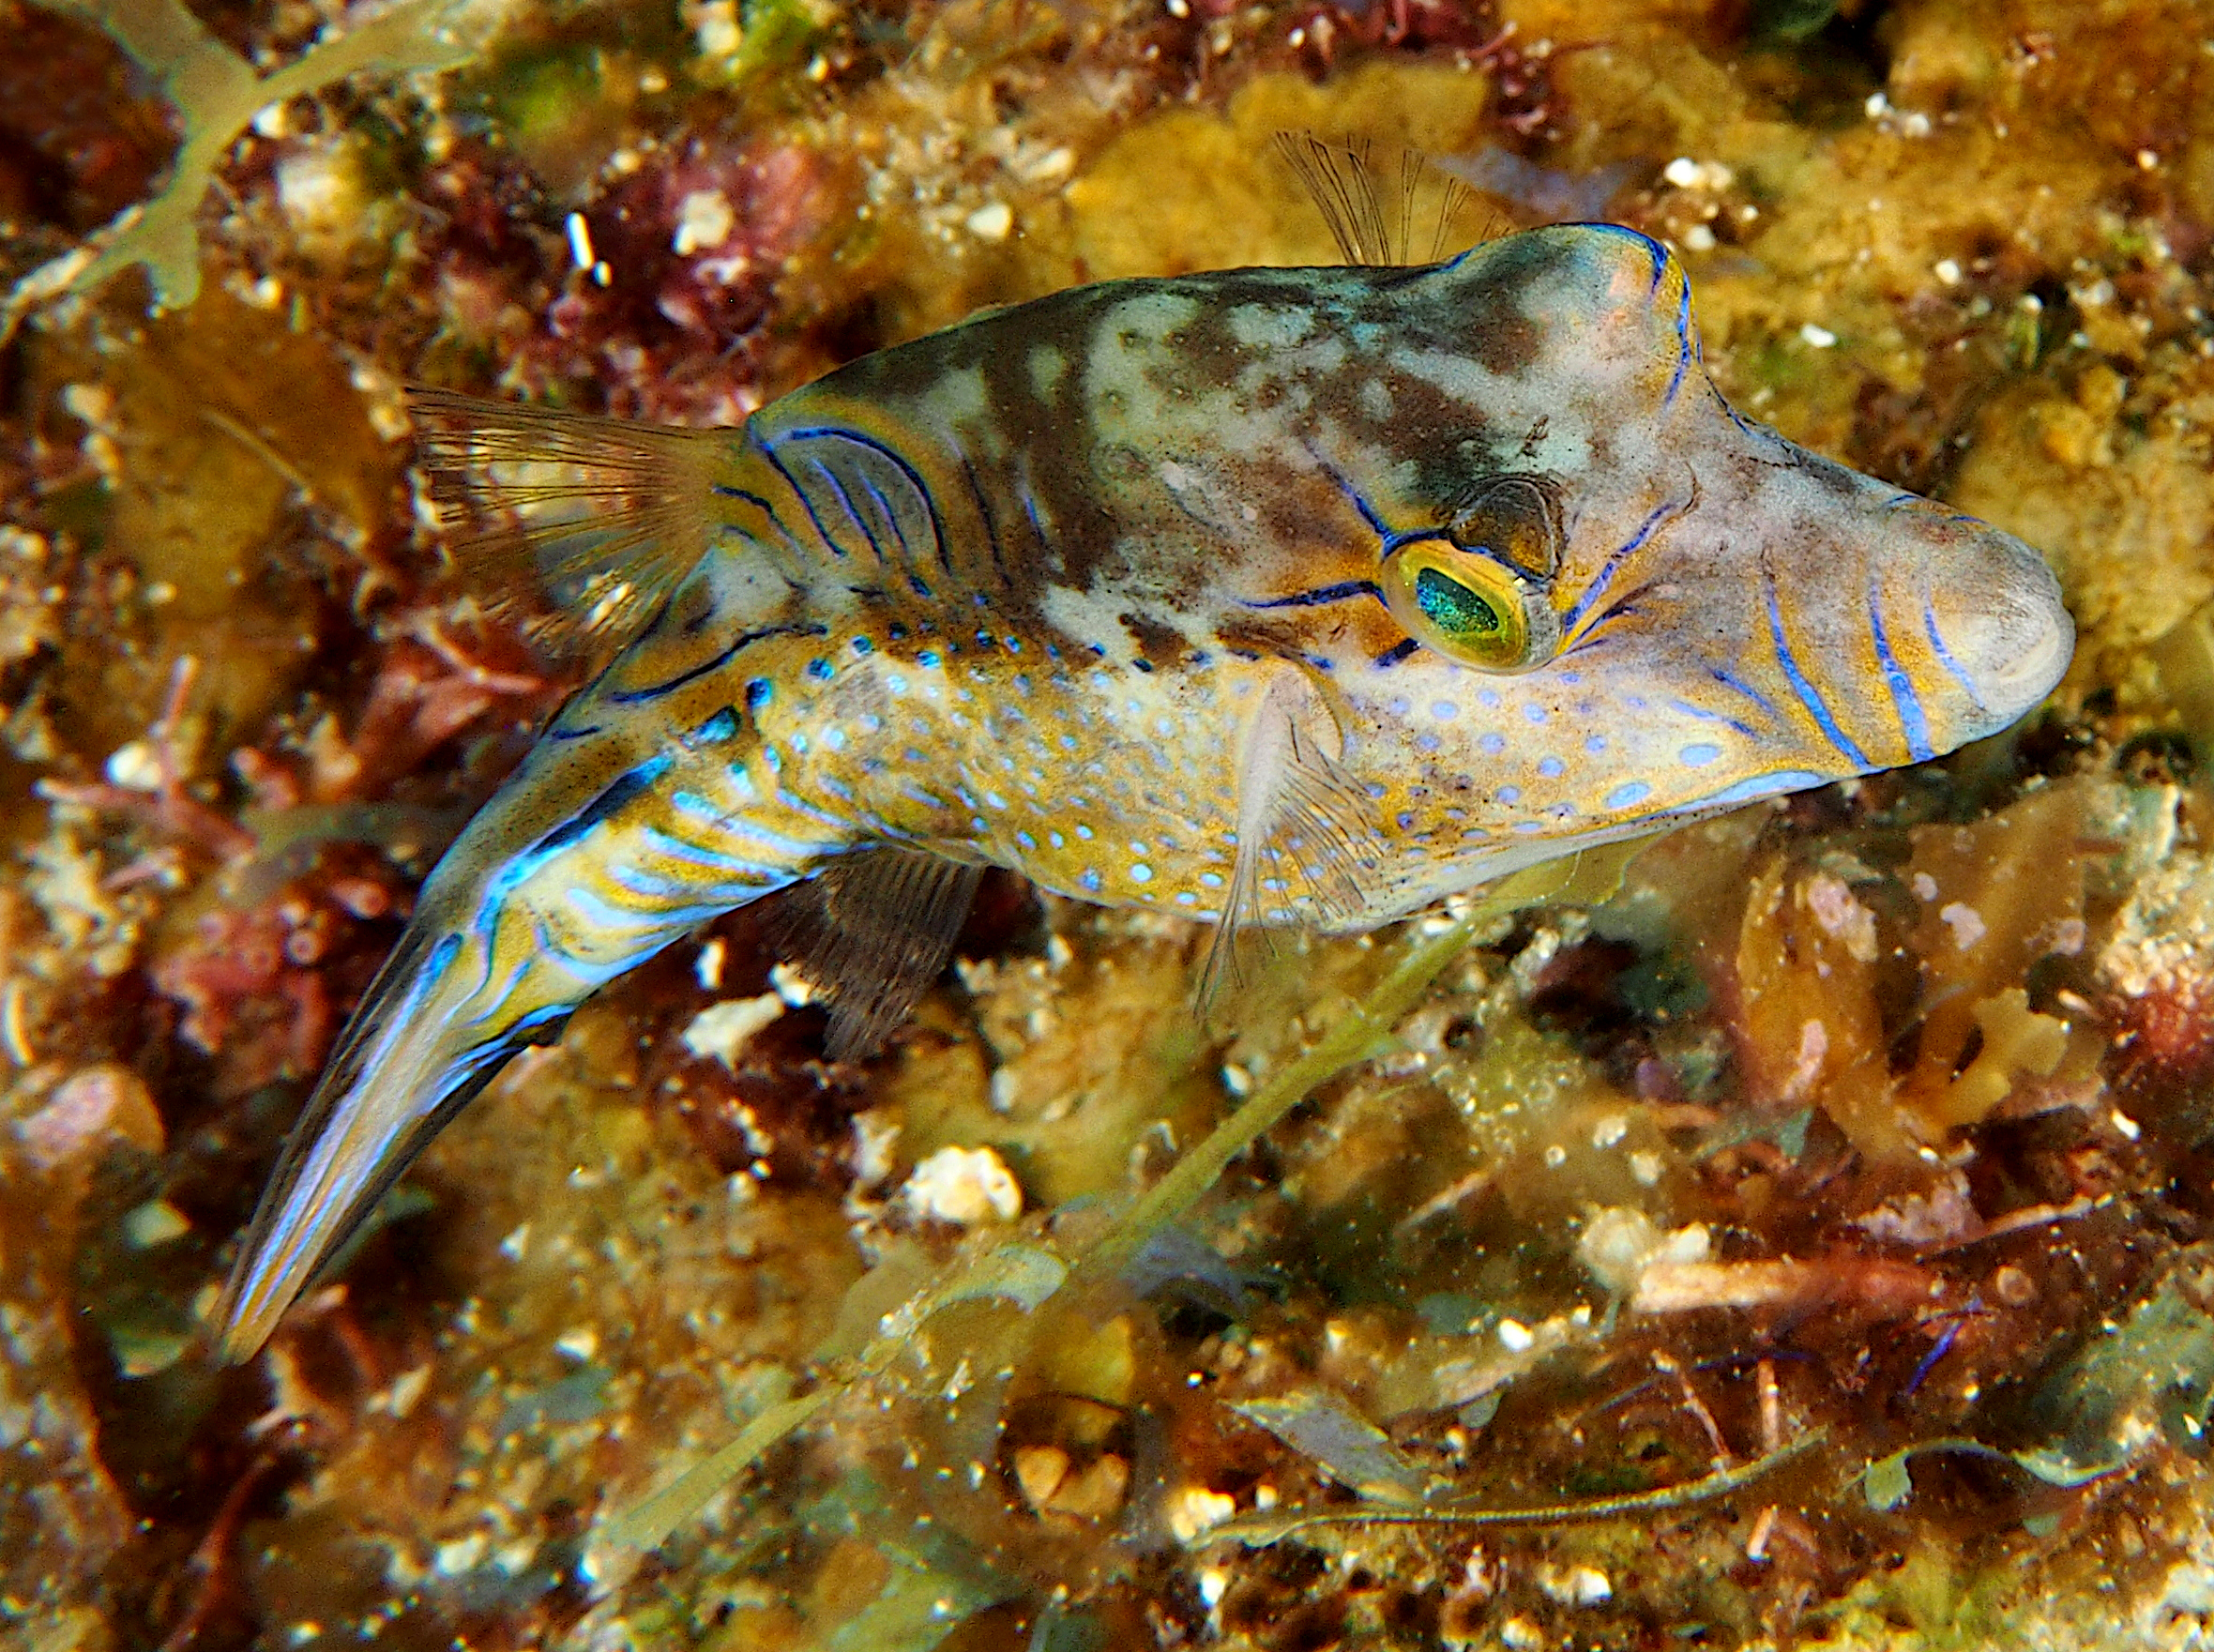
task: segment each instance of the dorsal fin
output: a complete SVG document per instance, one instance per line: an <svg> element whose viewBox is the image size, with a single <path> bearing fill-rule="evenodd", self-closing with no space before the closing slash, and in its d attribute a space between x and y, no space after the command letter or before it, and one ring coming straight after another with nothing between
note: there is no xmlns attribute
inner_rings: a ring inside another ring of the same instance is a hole
<svg viewBox="0 0 2214 1652"><path fill-rule="evenodd" d="M1238 975L1237 948L1245 931L1291 922L1297 895L1306 895L1312 914L1326 925L1353 924L1379 894L1386 862L1372 799L1340 765L1338 729L1320 695L1294 668L1286 666L1269 677L1247 731L1239 763L1237 844L1221 916L1202 969L1198 995L1203 1015L1221 988Z"/></svg>
<svg viewBox="0 0 2214 1652"><path fill-rule="evenodd" d="M706 548L707 468L721 432L684 430L484 400L417 386L407 395L417 428L418 459L449 534L446 547L459 579L497 612L522 612L535 642L557 656L604 656L629 638L697 562Z"/></svg>
<svg viewBox="0 0 2214 1652"><path fill-rule="evenodd" d="M778 911L776 939L825 1002L831 1017L825 1051L833 1061L865 1057L903 1020L948 960L968 914L983 867L898 844L854 851L832 860L816 877L786 893Z"/></svg>
<svg viewBox="0 0 2214 1652"><path fill-rule="evenodd" d="M1458 218L1471 198L1465 183L1433 167L1427 157L1413 148L1400 151L1396 184L1384 185L1372 158L1373 146L1365 137L1332 143L1309 130L1276 132L1275 143L1328 226L1347 265L1390 266L1442 260L1449 250ZM1413 243L1419 199L1433 188L1438 200L1426 255L1418 257Z"/></svg>

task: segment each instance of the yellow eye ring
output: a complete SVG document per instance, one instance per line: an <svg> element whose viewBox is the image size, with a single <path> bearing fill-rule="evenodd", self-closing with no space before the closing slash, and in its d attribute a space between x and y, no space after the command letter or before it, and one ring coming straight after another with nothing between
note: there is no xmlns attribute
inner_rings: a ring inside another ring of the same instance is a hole
<svg viewBox="0 0 2214 1652"><path fill-rule="evenodd" d="M1379 582L1388 609L1413 639L1456 661L1483 672L1509 674L1529 671L1549 661L1561 644L1559 623L1542 586L1492 558L1440 538L1415 540L1396 548L1382 566Z"/></svg>

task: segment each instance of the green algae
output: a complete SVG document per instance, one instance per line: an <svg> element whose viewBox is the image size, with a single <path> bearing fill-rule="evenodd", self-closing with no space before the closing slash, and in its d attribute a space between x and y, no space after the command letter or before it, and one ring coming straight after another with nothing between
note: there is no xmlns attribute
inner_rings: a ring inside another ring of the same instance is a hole
<svg viewBox="0 0 2214 1652"><path fill-rule="evenodd" d="M310 95L362 73L391 76L452 68L475 53L443 32L455 0L410 0L345 33L323 41L291 65L261 75L176 0L38 0L53 9L81 17L107 34L157 84L175 111L184 134L167 183L150 201L127 210L74 250L22 277L0 306L0 343L5 343L30 311L66 297L88 295L129 267L145 268L156 311L184 308L196 300L202 284L197 214L230 147L262 111L295 97Z"/></svg>

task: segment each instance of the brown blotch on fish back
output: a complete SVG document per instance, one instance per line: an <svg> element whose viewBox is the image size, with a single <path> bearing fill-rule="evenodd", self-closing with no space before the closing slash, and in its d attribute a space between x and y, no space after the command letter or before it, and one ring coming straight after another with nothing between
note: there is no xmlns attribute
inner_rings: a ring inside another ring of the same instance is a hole
<svg viewBox="0 0 2214 1652"><path fill-rule="evenodd" d="M1559 284L1575 259L1574 250L1568 243L1539 235L1494 244L1475 254L1475 279L1455 280L1453 292L1460 301L1454 343L1480 367L1503 378L1527 373L1545 354L1544 329L1525 312L1524 296Z"/></svg>
<svg viewBox="0 0 2214 1652"><path fill-rule="evenodd" d="M1189 645L1180 632L1160 622L1135 613L1124 612L1116 617L1136 644L1139 658L1155 668L1168 668L1182 663L1189 655Z"/></svg>

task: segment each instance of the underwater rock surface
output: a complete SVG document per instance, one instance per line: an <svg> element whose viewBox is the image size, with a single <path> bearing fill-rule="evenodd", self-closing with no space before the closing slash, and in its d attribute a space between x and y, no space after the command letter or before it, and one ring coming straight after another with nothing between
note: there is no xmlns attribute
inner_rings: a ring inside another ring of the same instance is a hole
<svg viewBox="0 0 2214 1652"><path fill-rule="evenodd" d="M0 375L0 1638L27 1646L1117 1647L2186 1646L2214 1631L2206 1431L2214 1405L2214 546L2207 462L2214 333L2214 24L2195 4L1923 0L1770 8L1638 0L872 7L825 0L398 8L0 0L0 285L17 295ZM1939 764L1758 807L1467 914L1261 957L1202 1023L1189 998L1203 932L1058 902L995 877L914 1026L868 1063L825 1062L824 1022L754 917L727 919L599 996L443 1138L251 1366L209 1363L215 1290L286 1126L439 851L575 681L448 576L417 492L400 387L411 379L669 421L726 422L861 352L1079 280L1333 256L1270 136L1284 128L1425 148L1478 190L1458 236L1591 213L1666 239L1691 269L1711 371L1738 405L1813 447L1980 514L2050 553L2083 636L2071 675L2028 724ZM167 225L157 277L70 260ZM1214 1133L1245 1103L1282 1114L1251 1144ZM144 72L189 43L211 79ZM301 92L249 109L242 74Z"/></svg>

